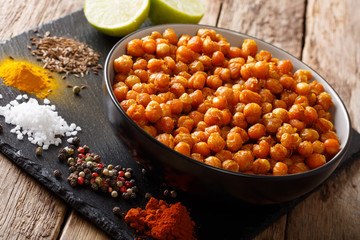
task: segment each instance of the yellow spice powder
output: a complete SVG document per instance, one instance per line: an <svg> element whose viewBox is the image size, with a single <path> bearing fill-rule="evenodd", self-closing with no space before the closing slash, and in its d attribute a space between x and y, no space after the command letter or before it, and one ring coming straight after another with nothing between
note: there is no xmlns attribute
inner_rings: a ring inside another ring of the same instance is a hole
<svg viewBox="0 0 360 240"><path fill-rule="evenodd" d="M6 59L0 66L0 77L4 79L3 84L14 87L21 91L24 91L31 94L35 94L39 98L44 98L52 92L56 86L54 79L48 77L48 71L40 67L25 61L19 61L10 59Z"/></svg>

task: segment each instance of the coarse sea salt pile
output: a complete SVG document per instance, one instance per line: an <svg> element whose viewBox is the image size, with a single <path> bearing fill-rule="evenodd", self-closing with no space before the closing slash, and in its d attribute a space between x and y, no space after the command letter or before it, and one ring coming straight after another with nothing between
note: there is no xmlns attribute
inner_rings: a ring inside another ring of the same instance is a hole
<svg viewBox="0 0 360 240"><path fill-rule="evenodd" d="M64 136L69 137L78 135L76 134L82 129L74 123L69 124L55 111L56 109L55 105L50 105L50 101L48 99L44 99L44 105L39 104L37 100L33 98L29 98L26 94L22 95L18 95L15 99L5 106L0 106L0 115L5 117L5 123L16 125L9 132L16 134L18 140L23 140L27 135L27 139L33 144L36 144L43 147L44 151L48 149L51 144L58 146L62 141L59 136ZM72 139L69 138L68 141Z"/></svg>

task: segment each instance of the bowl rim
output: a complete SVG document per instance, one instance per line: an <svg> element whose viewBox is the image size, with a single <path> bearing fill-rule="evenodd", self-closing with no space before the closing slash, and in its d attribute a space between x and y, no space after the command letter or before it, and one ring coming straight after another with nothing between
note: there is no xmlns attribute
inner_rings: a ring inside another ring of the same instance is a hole
<svg viewBox="0 0 360 240"><path fill-rule="evenodd" d="M308 177L316 174L325 170L336 163L338 158L341 158L347 151L350 145L352 134L352 127L349 113L343 101L335 90L321 75L301 60L284 50L274 45L256 37L240 32L224 28L201 24L187 24L176 23L172 24L154 25L141 28L123 37L112 47L107 56L104 66L104 71L103 75L104 77L105 87L112 101L117 108L132 125L151 141L159 145L163 149L172 153L185 160L190 161L195 164L211 169L215 171L240 177L273 180L286 180L284 179L293 180ZM242 37L246 37L276 49L286 55L290 56L316 73L328 86L339 100L340 104L346 113L345 115L349 129L348 137L346 138L346 142L343 148L325 164L317 168L305 172L293 174L281 175L277 176L271 175L263 175L251 174L240 172L236 172L215 167L196 160L188 156L182 154L172 149L158 141L144 130L128 116L120 105L115 96L112 89L111 82L112 81L109 76L109 69L110 59L118 46L132 36L141 32L151 30L149 29L168 28L172 29L179 26L195 28L207 28L215 30L219 29L233 35L242 35Z"/></svg>

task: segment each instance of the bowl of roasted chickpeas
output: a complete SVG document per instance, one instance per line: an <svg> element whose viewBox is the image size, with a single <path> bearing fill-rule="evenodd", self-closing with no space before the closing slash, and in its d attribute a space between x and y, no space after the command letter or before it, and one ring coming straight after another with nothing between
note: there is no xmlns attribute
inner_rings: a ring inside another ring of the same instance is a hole
<svg viewBox="0 0 360 240"><path fill-rule="evenodd" d="M289 201L310 192L328 178L345 155L350 142L351 124L346 108L336 92L322 77L305 64L283 50L256 38L230 30L201 25L181 24L172 24L144 28L121 39L111 50L106 60L104 73L105 107L108 118L117 135L131 151L135 160L144 166L152 175L160 177L178 189L200 196L227 196L257 204L269 204Z"/></svg>

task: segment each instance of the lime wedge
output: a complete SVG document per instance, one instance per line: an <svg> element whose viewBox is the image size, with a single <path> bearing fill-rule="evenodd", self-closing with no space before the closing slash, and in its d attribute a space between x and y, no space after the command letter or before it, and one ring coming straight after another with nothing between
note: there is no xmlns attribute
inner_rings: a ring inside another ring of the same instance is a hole
<svg viewBox="0 0 360 240"><path fill-rule="evenodd" d="M149 18L153 24L178 23L198 23L201 19L205 12L204 6L202 4L199 0L151 0L151 4L150 9Z"/></svg>
<svg viewBox="0 0 360 240"><path fill-rule="evenodd" d="M124 36L138 29L148 16L150 5L150 0L86 0L84 7L84 13L87 20L94 28L103 33L107 35L114 36Z"/></svg>

